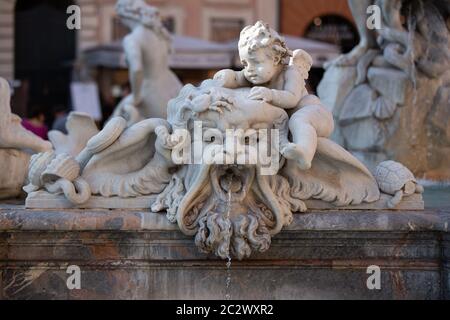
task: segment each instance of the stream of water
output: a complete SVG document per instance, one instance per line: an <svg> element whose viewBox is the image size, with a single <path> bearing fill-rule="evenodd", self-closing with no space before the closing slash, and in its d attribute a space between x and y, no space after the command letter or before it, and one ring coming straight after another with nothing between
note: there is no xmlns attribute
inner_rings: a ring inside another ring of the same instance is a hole
<svg viewBox="0 0 450 320"><path fill-rule="evenodd" d="M230 250L231 240L228 249L227 258L226 268L227 272L226 277L226 285L225 300L231 300L231 291L230 293L231 285L231 279L232 281L231 272L232 260ZM230 239L231 239L232 227L230 218L232 202L232 177L231 177L228 182L228 193L227 208L227 212L225 217L227 222L229 226L229 235Z"/></svg>

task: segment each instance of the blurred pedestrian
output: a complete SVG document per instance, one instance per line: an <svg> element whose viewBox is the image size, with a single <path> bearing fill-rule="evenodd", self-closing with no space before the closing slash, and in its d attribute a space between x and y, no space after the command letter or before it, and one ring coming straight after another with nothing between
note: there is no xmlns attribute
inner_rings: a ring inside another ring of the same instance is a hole
<svg viewBox="0 0 450 320"><path fill-rule="evenodd" d="M45 116L44 109L38 105L33 105L29 110L27 114L27 118L22 120L22 126L36 135L40 137L45 140L48 140L48 128L45 122Z"/></svg>
<svg viewBox="0 0 450 320"><path fill-rule="evenodd" d="M66 122L69 114L69 109L62 105L58 105L53 108L53 111L54 121L52 126L52 130L56 130L61 132L65 134L67 134Z"/></svg>

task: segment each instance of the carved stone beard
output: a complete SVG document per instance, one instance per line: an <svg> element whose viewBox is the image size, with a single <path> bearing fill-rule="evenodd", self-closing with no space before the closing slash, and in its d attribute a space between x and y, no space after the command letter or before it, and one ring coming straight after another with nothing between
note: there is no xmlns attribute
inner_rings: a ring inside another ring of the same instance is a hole
<svg viewBox="0 0 450 320"><path fill-rule="evenodd" d="M287 199L279 196L289 194L289 185L286 179L280 176L264 176L260 174L258 166L216 165L192 165L184 167L183 173L178 177L186 177L170 185L164 193L166 197L170 194L171 205L177 207L168 209L168 218L173 222L177 221L180 228L186 235L195 235L195 243L203 252L214 253L223 259L233 255L239 259L247 258L253 252L264 252L270 247L271 236L279 232L283 226L288 224L292 221L291 205ZM178 192L183 189L189 191ZM277 195L274 190L279 190Z"/></svg>

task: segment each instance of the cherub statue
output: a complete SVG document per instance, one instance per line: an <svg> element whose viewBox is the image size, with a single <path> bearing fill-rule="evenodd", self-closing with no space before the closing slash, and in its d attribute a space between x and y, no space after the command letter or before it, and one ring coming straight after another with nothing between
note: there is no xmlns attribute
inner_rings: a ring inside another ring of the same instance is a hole
<svg viewBox="0 0 450 320"><path fill-rule="evenodd" d="M220 83L223 87L232 89L246 87L252 87L248 98L254 100L260 100L280 108L287 109L292 115L289 122L289 128L294 142L281 146L281 153L285 158L298 161L300 169L309 170L316 150L318 137L326 137L330 136L334 128L333 118L331 113L322 106L316 97L307 95L306 80L312 64L312 57L303 50L290 51L281 36L267 25L260 21L254 25L245 27L240 35L239 46L239 54L244 67L243 71L223 70L215 75L214 79Z"/></svg>
<svg viewBox="0 0 450 320"><path fill-rule="evenodd" d="M158 9L148 5L143 0L118 0L116 9L123 23L133 31L124 38L124 47L129 68L129 72L132 94L121 101L114 114L123 116L132 124L144 118L160 118L165 119L167 115L166 107L169 100L176 97L181 87L181 83L168 66L168 54L170 50L170 35L161 22ZM137 109L139 117L135 116Z"/></svg>

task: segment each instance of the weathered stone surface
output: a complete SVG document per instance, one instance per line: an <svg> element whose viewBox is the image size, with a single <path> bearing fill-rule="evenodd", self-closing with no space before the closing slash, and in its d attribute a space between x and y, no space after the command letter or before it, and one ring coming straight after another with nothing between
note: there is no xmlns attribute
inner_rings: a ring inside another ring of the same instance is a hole
<svg viewBox="0 0 450 320"><path fill-rule="evenodd" d="M367 151L353 151L352 154L359 160L363 163L367 165L368 169L373 173L375 172L375 169L378 164L389 159L385 152Z"/></svg>
<svg viewBox="0 0 450 320"><path fill-rule="evenodd" d="M67 200L63 195L55 195L40 191L28 195L26 202L25 207L33 209L129 209L133 210L138 209L145 209L151 207L157 199L157 196L145 196L133 198L122 198L114 197L108 198L93 196L85 203L80 205L76 205ZM364 203L356 205L337 207L330 203L325 202L321 200L305 200L305 203L309 210L321 210L325 209L330 210L384 210L388 209L387 203L393 197L383 193L378 201L371 203ZM405 198L394 210L424 210L424 202L421 195L415 194Z"/></svg>
<svg viewBox="0 0 450 320"><path fill-rule="evenodd" d="M378 148L384 144L385 140L384 130L375 118L366 118L346 126L341 127L341 131L345 142L345 146L351 150L361 151L362 150L373 150Z"/></svg>
<svg viewBox="0 0 450 320"><path fill-rule="evenodd" d="M341 112L341 108L348 95L355 85L356 75L356 67L343 67L332 65L327 68L325 75L318 87L318 96L326 107L332 112L334 116L338 116Z"/></svg>
<svg viewBox="0 0 450 320"><path fill-rule="evenodd" d="M373 107L372 107L376 100L377 96L376 92L372 88L366 84L362 84L351 91L344 103L341 112L339 116L339 125L346 126L360 120L372 117L373 111Z"/></svg>
<svg viewBox="0 0 450 320"><path fill-rule="evenodd" d="M386 68L382 68L372 67L368 71L368 79L371 87L384 97L389 100L397 104L403 105L405 101L405 96L407 93L410 86L410 81L403 71Z"/></svg>
<svg viewBox="0 0 450 320"><path fill-rule="evenodd" d="M345 100L355 84L357 72L355 67L343 67L332 64L327 69L324 76L317 89L317 93L324 106L326 106L336 119L340 115L343 104ZM330 138L337 143L344 146L344 139L341 132L341 128L335 125L335 129Z"/></svg>
<svg viewBox="0 0 450 320"><path fill-rule="evenodd" d="M434 101L432 109L430 113L430 121L432 125L441 130L446 138L447 142L450 142L450 121L449 123L450 115L450 86L446 86L439 89Z"/></svg>
<svg viewBox="0 0 450 320"><path fill-rule="evenodd" d="M4 199L17 197L22 194L22 187L26 178L28 166L28 162L31 156L27 153L16 149L0 149L0 157L1 161L0 168L0 199Z"/></svg>
<svg viewBox="0 0 450 320"><path fill-rule="evenodd" d="M336 141L343 144L352 152L385 154L388 159L400 162L412 170L416 177L444 181L450 180L450 171L447 160L450 156L449 130L448 96L450 57L450 36L447 19L449 12L447 7L437 5L432 1L424 2L423 6L409 8L409 1L381 1L382 18L384 27L373 32L366 28L366 6L380 1L370 1L348 0L360 34L360 43L349 53L338 58L325 74L320 86L320 98L333 108L333 114L337 122L337 127L332 137ZM378 100L372 104L372 122L362 117L368 114L368 106L371 97L359 97L354 93L359 91L359 80L366 79L365 85L370 87L378 95ZM330 71L349 68L358 68L358 82L349 84L341 80L341 74ZM410 26L407 30L403 27L399 17L408 10L412 10L410 15L405 15L405 24ZM363 157L369 161L364 163L369 167L374 167L377 163L370 162L373 157ZM370 59L374 50L381 54ZM345 94L337 96L337 90ZM340 87L336 89L336 82Z"/></svg>
<svg viewBox="0 0 450 320"><path fill-rule="evenodd" d="M155 201L157 197L156 195L125 198L115 197L107 197L93 196L86 202L82 204L75 204L71 202L62 194L51 194L44 191L38 191L29 194L26 200L26 207L38 209L41 208L53 209L76 208L80 208L123 209L141 209L150 208Z"/></svg>
<svg viewBox="0 0 450 320"><path fill-rule="evenodd" d="M27 210L10 207L0 211L0 298L7 299L224 299L227 273L225 263L212 255L200 254L192 241L166 220L163 215L140 211L106 210L75 210L57 211ZM282 233L273 238L272 247L266 253L253 255L251 260L232 261L230 297L236 299L449 299L449 246L448 225L450 218L450 210L435 210L422 212L387 212L322 211L294 215L293 223ZM70 264L81 267L81 290L69 290L66 285L68 275L65 271ZM369 265L378 265L381 269L381 290L368 290L366 284L368 276L366 270Z"/></svg>

